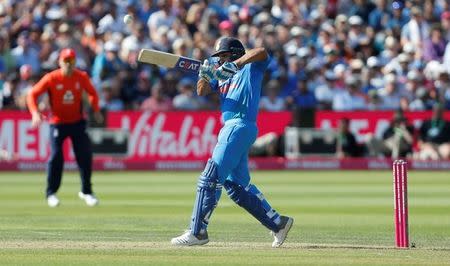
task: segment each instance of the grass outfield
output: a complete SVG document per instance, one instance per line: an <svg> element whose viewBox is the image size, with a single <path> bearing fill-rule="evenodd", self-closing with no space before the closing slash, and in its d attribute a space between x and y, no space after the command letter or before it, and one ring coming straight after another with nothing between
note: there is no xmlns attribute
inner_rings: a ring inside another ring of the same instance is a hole
<svg viewBox="0 0 450 266"><path fill-rule="evenodd" d="M100 205L94 208L87 207L77 196L79 181L77 173L66 173L59 194L61 205L54 209L47 207L43 194L45 183L44 173L0 173L0 265L132 265L141 264L164 265L201 265L205 264L228 265L244 264L263 265L277 264L284 265L334 265L450 265L450 174L446 172L410 172L409 177L410 237L416 248L400 250L394 248L392 177L389 171L356 171L316 172L294 171L253 172L253 180L277 210L294 217L294 225L285 244L279 249L270 248L272 239L267 230L249 215L230 201L224 193L209 228L210 243L200 247L173 247L169 244L171 237L181 234L188 224L194 198L198 172L94 172L94 187L100 200Z"/></svg>

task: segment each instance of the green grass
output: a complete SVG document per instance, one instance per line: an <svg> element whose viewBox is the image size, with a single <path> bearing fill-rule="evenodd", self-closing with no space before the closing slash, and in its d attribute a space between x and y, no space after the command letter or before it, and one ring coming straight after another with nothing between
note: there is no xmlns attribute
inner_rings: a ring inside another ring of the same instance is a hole
<svg viewBox="0 0 450 266"><path fill-rule="evenodd" d="M450 265L450 175L446 172L410 172L409 177L410 237L416 248L400 250L394 248L392 177L389 171L314 172L300 171L268 171L253 173L253 181L262 190L273 206L280 212L294 217L295 222L287 241L281 249L272 249L268 231L249 215L230 201L224 193L212 219L209 229L210 243L202 247L176 248L169 245L170 238L179 234L187 227L191 213L198 172L94 172L94 188L101 201L100 206L93 208L86 207L77 197L79 182L78 173L66 172L59 194L62 205L54 209L47 207L43 193L45 185L44 173L0 173L0 265L125 265L147 264L156 265L200 265L204 264L227 265L245 264L258 265L333 265Z"/></svg>

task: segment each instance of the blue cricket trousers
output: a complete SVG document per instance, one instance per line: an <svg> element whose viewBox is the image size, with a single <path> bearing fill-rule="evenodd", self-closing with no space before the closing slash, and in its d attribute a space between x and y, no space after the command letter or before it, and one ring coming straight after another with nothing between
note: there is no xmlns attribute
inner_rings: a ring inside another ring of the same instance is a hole
<svg viewBox="0 0 450 266"><path fill-rule="evenodd" d="M92 170L92 153L90 140L86 132L86 120L81 120L81 121L69 124L56 124L50 125L50 133L51 155L48 162L47 175L47 186L46 195L48 196L57 192L60 187L64 162L63 151L63 145L64 141L67 137L71 138L73 149L80 172L81 182L81 191L85 194L92 194L91 176Z"/></svg>
<svg viewBox="0 0 450 266"><path fill-rule="evenodd" d="M257 136L257 127L255 122L237 118L233 119L227 120L218 135L218 142L213 152L212 157L213 160L218 166L219 183L223 185L225 178L246 188L250 181L250 177L248 165L248 153L250 148Z"/></svg>

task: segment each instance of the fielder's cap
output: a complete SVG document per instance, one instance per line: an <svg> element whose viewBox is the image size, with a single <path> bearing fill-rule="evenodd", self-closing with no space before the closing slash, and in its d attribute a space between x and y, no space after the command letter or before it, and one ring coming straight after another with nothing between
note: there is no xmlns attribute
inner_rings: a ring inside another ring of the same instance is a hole
<svg viewBox="0 0 450 266"><path fill-rule="evenodd" d="M66 48L62 49L59 55L59 58L63 60L71 58L71 59L75 59L76 57L76 53L74 49L69 48Z"/></svg>

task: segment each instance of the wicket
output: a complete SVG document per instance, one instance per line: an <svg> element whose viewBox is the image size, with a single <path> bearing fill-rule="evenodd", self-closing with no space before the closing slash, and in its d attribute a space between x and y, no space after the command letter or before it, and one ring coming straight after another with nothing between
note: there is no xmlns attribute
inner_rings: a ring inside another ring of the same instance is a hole
<svg viewBox="0 0 450 266"><path fill-rule="evenodd" d="M393 190L394 194L395 228L395 240L397 248L409 248L409 240L408 217L408 206L407 183L407 162L403 160L395 160L393 163Z"/></svg>

